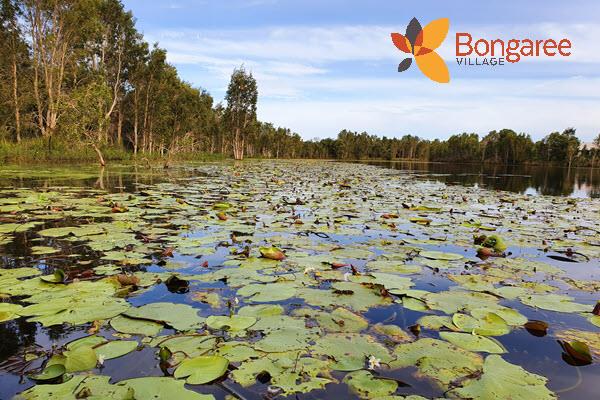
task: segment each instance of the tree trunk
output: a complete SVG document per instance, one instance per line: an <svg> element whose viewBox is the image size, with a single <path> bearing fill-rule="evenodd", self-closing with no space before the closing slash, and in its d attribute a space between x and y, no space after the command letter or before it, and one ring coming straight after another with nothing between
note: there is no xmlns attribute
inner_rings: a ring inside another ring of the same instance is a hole
<svg viewBox="0 0 600 400"><path fill-rule="evenodd" d="M119 147L123 147L122 139L122 135L123 115L123 111L121 106L118 111L117 133L117 143Z"/></svg>
<svg viewBox="0 0 600 400"><path fill-rule="evenodd" d="M15 119L15 138L18 144L21 140L21 136L20 115L18 93L18 86L17 65L16 54L13 53L12 66L13 90L13 96Z"/></svg>
<svg viewBox="0 0 600 400"><path fill-rule="evenodd" d="M95 143L92 143L92 146L98 156L100 165L101 165L103 168L106 164L101 151Z"/></svg>

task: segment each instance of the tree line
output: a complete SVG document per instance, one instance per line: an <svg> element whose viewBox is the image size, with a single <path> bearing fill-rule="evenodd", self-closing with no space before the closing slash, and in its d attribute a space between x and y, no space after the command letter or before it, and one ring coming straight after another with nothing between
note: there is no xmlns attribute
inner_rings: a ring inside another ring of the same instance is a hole
<svg viewBox="0 0 600 400"><path fill-rule="evenodd" d="M431 161L492 163L510 165L532 163L545 163L568 166L579 165L595 165L600 159L600 133L590 145L583 145L577 136L575 128L568 128L561 132L552 132L539 141L533 141L528 134L515 132L509 129L495 130L482 137L475 133L465 133L453 135L446 140L427 140L411 135L406 135L400 138L389 138L344 130L340 132L336 139L328 139L305 143L306 157L320 157L344 159L377 159L396 160L401 159Z"/></svg>
<svg viewBox="0 0 600 400"><path fill-rule="evenodd" d="M0 0L0 154L13 151L54 151L64 155L69 152L92 151L103 165L107 154L116 158L160 156L168 160L183 155L219 154L228 157L371 159L414 159L432 161L488 162L512 164L539 162L595 164L599 149L581 148L574 129L551 133L541 141L533 142L529 136L506 129L491 132L483 138L467 133L452 136L447 140L425 140L413 135L389 138L344 130L334 139L306 140L288 128L257 120L258 85L253 75L242 67L233 70L224 103L216 103L208 92L181 79L174 66L168 63L166 51L157 45L149 45L135 26L134 15L126 10L120 0Z"/></svg>

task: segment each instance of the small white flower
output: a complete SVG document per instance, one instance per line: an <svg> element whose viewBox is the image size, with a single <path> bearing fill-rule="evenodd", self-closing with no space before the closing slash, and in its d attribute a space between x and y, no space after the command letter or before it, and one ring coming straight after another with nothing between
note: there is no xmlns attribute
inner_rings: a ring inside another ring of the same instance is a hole
<svg viewBox="0 0 600 400"><path fill-rule="evenodd" d="M349 281L349 278L352 274L348 272L346 272L346 274L345 272L343 276L344 280L345 281Z"/></svg>
<svg viewBox="0 0 600 400"><path fill-rule="evenodd" d="M381 360L377 358L372 355L370 355L368 361L368 365L369 363L368 369L373 370L376 368L380 368L380 362Z"/></svg>
<svg viewBox="0 0 600 400"><path fill-rule="evenodd" d="M234 302L237 306L239 304L239 300L236 296L234 299Z"/></svg>
<svg viewBox="0 0 600 400"><path fill-rule="evenodd" d="M316 271L315 268L311 267L307 267L306 269L305 267L304 274L308 274Z"/></svg>
<svg viewBox="0 0 600 400"><path fill-rule="evenodd" d="M103 354L99 354L101 355L98 355L98 364L103 365L103 364L105 360L105 356Z"/></svg>

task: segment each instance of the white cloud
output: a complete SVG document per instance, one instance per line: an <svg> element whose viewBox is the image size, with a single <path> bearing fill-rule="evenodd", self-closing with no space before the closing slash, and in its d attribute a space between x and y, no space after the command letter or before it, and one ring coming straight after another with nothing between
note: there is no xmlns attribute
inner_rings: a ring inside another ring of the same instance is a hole
<svg viewBox="0 0 600 400"><path fill-rule="evenodd" d="M563 63L553 63L557 59L544 60L544 77L521 79L518 72L526 70L531 77L540 64L510 65L499 67L483 79L473 71L473 78L464 79L471 71L463 71L448 85L437 85L424 78L400 77L392 72L388 75L370 71L383 64L390 64L391 72L402 55L389 41L389 33L403 27L364 26L293 27L275 27L245 30L205 30L157 31L147 35L150 41L157 41L168 50L169 60L182 68L185 78L208 89L220 100L233 68L243 64L257 76L260 92L260 118L294 129L306 138L335 135L344 128L392 136L408 133L429 137L446 137L450 134L465 131L485 133L492 129L511 128L529 133L537 139L552 131L575 125L584 140L592 139L600 130L600 114L597 110L600 99L600 74L591 71L592 76L571 76ZM445 59L454 60L454 34L455 30L472 32L476 37L495 38L569 38L573 43L573 56L562 61L584 64L600 64L600 58L595 41L600 34L600 24L574 24L562 25L547 23L531 25L501 26L451 26L451 34L439 51ZM347 72L357 65L360 73L351 77Z"/></svg>

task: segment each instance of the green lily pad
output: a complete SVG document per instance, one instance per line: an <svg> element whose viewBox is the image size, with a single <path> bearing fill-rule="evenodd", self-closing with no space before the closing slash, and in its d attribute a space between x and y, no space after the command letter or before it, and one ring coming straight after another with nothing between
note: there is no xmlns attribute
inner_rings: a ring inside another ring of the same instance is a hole
<svg viewBox="0 0 600 400"><path fill-rule="evenodd" d="M428 259L437 260L453 261L462 259L464 258L461 254L443 252L437 251L423 251L419 252L420 256Z"/></svg>
<svg viewBox="0 0 600 400"><path fill-rule="evenodd" d="M234 315L230 317L228 316L209 316L206 321L207 326L212 329L224 329L228 331L235 332L243 331L247 329L256 323L256 317L246 316Z"/></svg>
<svg viewBox="0 0 600 400"><path fill-rule="evenodd" d="M483 363L482 359L479 355L457 347L447 342L428 338L423 338L414 342L398 345L394 351L395 359L390 365L394 368L402 368L412 366L417 366L419 376L425 376L437 382L441 387L445 388L452 382L456 380L473 374L480 370Z"/></svg>
<svg viewBox="0 0 600 400"><path fill-rule="evenodd" d="M121 333L132 334L138 334L148 336L155 336L163 329L163 325L153 321L131 318L120 315L110 320L110 324L112 328Z"/></svg>
<svg viewBox="0 0 600 400"><path fill-rule="evenodd" d="M187 383L192 384L203 384L214 381L222 376L226 373L229 363L229 362L226 358L219 356L201 356L194 358L184 360L177 368L174 373L174 377L178 379L185 378Z"/></svg>
<svg viewBox="0 0 600 400"><path fill-rule="evenodd" d="M519 297L522 303L529 306L543 309L553 311L569 313L586 312L592 312L593 306L572 302L573 298L565 295L551 294L545 294L543 295L528 295Z"/></svg>
<svg viewBox="0 0 600 400"><path fill-rule="evenodd" d="M123 314L128 317L155 321L167 324L177 330L184 331L199 329L205 320L197 314L198 310L188 305L162 302L147 304L137 308L131 308Z"/></svg>
<svg viewBox="0 0 600 400"><path fill-rule="evenodd" d="M55 364L47 367L39 374L30 376L30 378L36 381L48 381L56 379L60 377L66 373L66 369L64 365L60 364Z"/></svg>
<svg viewBox="0 0 600 400"><path fill-rule="evenodd" d="M89 370L95 368L97 364L97 356L95 351L90 346L80 346L72 350L68 350L59 355L55 355L48 361L47 366L48 367L52 365L59 364L63 365L67 373L68 372L76 372Z"/></svg>
<svg viewBox="0 0 600 400"><path fill-rule="evenodd" d="M278 282L280 283L254 284L249 284L239 289L237 293L240 296L249 297L249 300L253 302L271 302L285 300L292 297L296 294L296 289L292 284Z"/></svg>
<svg viewBox="0 0 600 400"><path fill-rule="evenodd" d="M462 385L462 387L451 390L448 394L453 398L468 399L480 399L499 400L503 399L520 400L528 400L532 399L547 400L557 399L557 395L546 388L547 379L541 376L528 372L519 366L514 365L507 362L498 355L491 354L487 357L483 366L483 373L479 378L471 379L467 379Z"/></svg>
<svg viewBox="0 0 600 400"><path fill-rule="evenodd" d="M135 350L138 346L138 342L134 341L126 341L118 340L116 341L111 341L96 347L94 349L97 355L97 358L101 360L106 360L120 357L125 355Z"/></svg>
<svg viewBox="0 0 600 400"><path fill-rule="evenodd" d="M143 399L166 400L176 399L181 400L215 400L214 396L207 394L201 394L185 388L184 382L168 377L144 377L125 380L118 383L115 385L132 389L135 395L135 399Z"/></svg>
<svg viewBox="0 0 600 400"><path fill-rule="evenodd" d="M332 369L343 371L352 371L362 369L366 363L366 359L372 356L384 363L389 363L392 359L387 349L382 345L375 341L373 337L367 335L349 334L328 334L318 339L311 349L314 353L324 355L334 359L335 363L332 365Z"/></svg>
<svg viewBox="0 0 600 400"><path fill-rule="evenodd" d="M374 376L371 372L364 370L359 370L348 373L342 381L347 384L352 392L362 398L371 399L382 396L390 395L396 391L398 387L398 383L396 381L389 379L384 379Z"/></svg>
<svg viewBox="0 0 600 400"><path fill-rule="evenodd" d="M456 346L466 350L478 352L485 352L495 354L499 354L506 353L506 349L497 341L491 338L474 334L454 332L440 332L439 334L441 338L455 345Z"/></svg>

